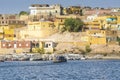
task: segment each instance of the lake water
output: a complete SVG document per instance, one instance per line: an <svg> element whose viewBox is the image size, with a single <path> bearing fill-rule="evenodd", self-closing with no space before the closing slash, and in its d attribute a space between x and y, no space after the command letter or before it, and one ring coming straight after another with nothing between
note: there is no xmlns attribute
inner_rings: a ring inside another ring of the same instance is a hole
<svg viewBox="0 0 120 80"><path fill-rule="evenodd" d="M50 61L27 61L19 62L21 61L11 62L1 62L0 65L0 80L120 80L120 60L81 60L77 61L69 61L66 63L53 63Z"/></svg>

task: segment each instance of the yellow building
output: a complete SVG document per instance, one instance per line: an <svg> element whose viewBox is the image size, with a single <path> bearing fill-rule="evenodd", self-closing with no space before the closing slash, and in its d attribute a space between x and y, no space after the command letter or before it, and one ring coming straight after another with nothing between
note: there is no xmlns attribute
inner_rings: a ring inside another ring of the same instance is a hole
<svg viewBox="0 0 120 80"><path fill-rule="evenodd" d="M3 33L4 33L3 29L0 28L0 40L4 39L3 38Z"/></svg>
<svg viewBox="0 0 120 80"><path fill-rule="evenodd" d="M57 28L58 24L57 22L55 23L51 21L38 21L36 22L28 22L28 27L25 29L20 31L20 39L38 39L46 37L51 35L57 32L58 32L58 26Z"/></svg>
<svg viewBox="0 0 120 80"><path fill-rule="evenodd" d="M86 29L101 29L102 28L101 23L99 20L95 20L91 22L85 22L85 25Z"/></svg>
<svg viewBox="0 0 120 80"><path fill-rule="evenodd" d="M4 29L4 40L15 40L16 34L15 36L14 29Z"/></svg>
<svg viewBox="0 0 120 80"><path fill-rule="evenodd" d="M119 21L119 19L115 16L100 16L96 17L93 21L87 21L85 22L86 28L91 29L102 29L113 30L117 30L117 25Z"/></svg>
<svg viewBox="0 0 120 80"><path fill-rule="evenodd" d="M0 39L3 40L3 39L8 40L13 40L14 30L13 29L9 29L9 26L7 25L3 25L5 26L0 26Z"/></svg>
<svg viewBox="0 0 120 80"><path fill-rule="evenodd" d="M64 8L63 11L64 14L79 14L79 16L82 12L81 11L81 7L79 6L71 6L68 8Z"/></svg>
<svg viewBox="0 0 120 80"><path fill-rule="evenodd" d="M93 44L118 44L116 43L117 37L117 31L113 31L101 30L90 30L86 31L89 38L89 41L90 45Z"/></svg>

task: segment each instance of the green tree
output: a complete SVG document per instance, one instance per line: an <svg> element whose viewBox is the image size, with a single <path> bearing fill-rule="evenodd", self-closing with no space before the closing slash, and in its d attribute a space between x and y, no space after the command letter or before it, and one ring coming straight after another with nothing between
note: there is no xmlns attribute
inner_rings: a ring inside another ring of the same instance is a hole
<svg viewBox="0 0 120 80"><path fill-rule="evenodd" d="M22 15L28 15L29 13L25 11L21 11L19 14L19 16Z"/></svg>
<svg viewBox="0 0 120 80"><path fill-rule="evenodd" d="M65 26L61 29L62 32L66 31L73 32L77 32L82 31L83 25L84 24L82 20L77 18L78 19L68 18L67 18L64 23Z"/></svg>

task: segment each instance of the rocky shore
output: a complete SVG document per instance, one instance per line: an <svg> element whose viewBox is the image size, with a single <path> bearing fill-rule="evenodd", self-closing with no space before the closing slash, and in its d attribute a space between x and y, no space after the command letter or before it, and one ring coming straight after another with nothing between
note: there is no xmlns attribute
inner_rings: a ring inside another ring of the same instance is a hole
<svg viewBox="0 0 120 80"><path fill-rule="evenodd" d="M66 57L67 60L84 60L82 59L86 60L85 59L91 60L96 59L96 60L101 59L109 59L107 60L112 59L120 59L120 56L114 55L103 55L99 54L93 55L89 55L75 54L70 53L68 54L69 53L63 54L46 54L32 53L26 53L28 54L24 53L20 53L22 54L12 54L0 55L0 62L5 61L40 61L53 60L54 56L62 55L62 56Z"/></svg>
<svg viewBox="0 0 120 80"><path fill-rule="evenodd" d="M28 54L24 53L20 53L22 54L12 54L0 55L0 60L3 61L1 60L8 61L38 61L43 60L44 61L48 60L52 60L54 56L56 56L60 55L65 56L67 60L80 60L82 57L82 55L76 54L46 54L32 53L26 53Z"/></svg>

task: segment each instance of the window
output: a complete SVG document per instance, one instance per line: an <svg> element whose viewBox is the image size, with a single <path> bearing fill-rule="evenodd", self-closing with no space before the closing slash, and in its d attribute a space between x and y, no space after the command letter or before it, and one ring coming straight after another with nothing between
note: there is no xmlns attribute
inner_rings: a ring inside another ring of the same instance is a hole
<svg viewBox="0 0 120 80"><path fill-rule="evenodd" d="M63 22L62 18L61 21L62 22Z"/></svg>
<svg viewBox="0 0 120 80"><path fill-rule="evenodd" d="M54 12L57 13L57 10Z"/></svg>
<svg viewBox="0 0 120 80"><path fill-rule="evenodd" d="M45 48L48 48L48 44L45 44Z"/></svg>
<svg viewBox="0 0 120 80"><path fill-rule="evenodd" d="M2 45L5 46L5 44Z"/></svg>
<svg viewBox="0 0 120 80"><path fill-rule="evenodd" d="M21 44L18 45L21 46Z"/></svg>
<svg viewBox="0 0 120 80"><path fill-rule="evenodd" d="M8 35L8 37L11 37L11 35Z"/></svg>
<svg viewBox="0 0 120 80"><path fill-rule="evenodd" d="M28 46L28 44L25 45Z"/></svg>
<svg viewBox="0 0 120 80"><path fill-rule="evenodd" d="M48 45L51 46L51 44Z"/></svg>
<svg viewBox="0 0 120 80"><path fill-rule="evenodd" d="M36 47L39 48L39 43L36 43Z"/></svg>
<svg viewBox="0 0 120 80"><path fill-rule="evenodd" d="M16 37L15 33L14 36L15 37Z"/></svg>
<svg viewBox="0 0 120 80"><path fill-rule="evenodd" d="M11 46L11 44L7 45L10 46Z"/></svg>
<svg viewBox="0 0 120 80"><path fill-rule="evenodd" d="M1 22L4 24L4 21Z"/></svg>

